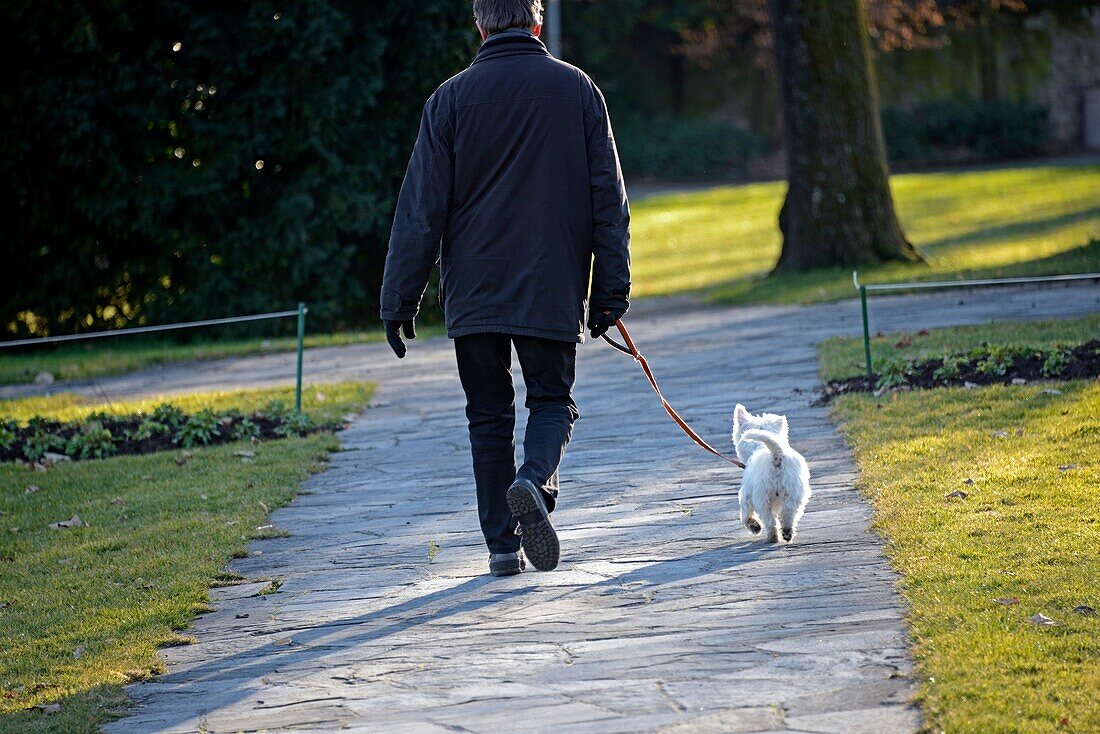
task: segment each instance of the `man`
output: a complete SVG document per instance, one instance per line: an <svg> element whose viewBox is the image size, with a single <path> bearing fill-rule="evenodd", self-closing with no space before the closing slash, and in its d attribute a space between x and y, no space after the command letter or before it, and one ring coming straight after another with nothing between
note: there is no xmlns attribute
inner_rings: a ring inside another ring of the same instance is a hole
<svg viewBox="0 0 1100 734"><path fill-rule="evenodd" d="M390 344L400 359L406 351L398 330L414 339L414 321L434 263L441 262L440 298L449 336L454 339L460 380L465 392L480 522L490 554L489 567L494 575L514 575L524 568L523 554L537 570L552 570L560 559L558 538L549 517L558 496L558 467L579 414L572 397L577 343L583 342L586 321L594 339L605 332L629 307L629 210L603 94L581 70L553 58L540 40L542 0L473 0L473 12L483 43L470 67L441 85L428 100L397 205L384 274L380 309ZM516 471L514 434L515 412L510 351L515 347L527 389L528 419L524 442L524 462Z"/></svg>

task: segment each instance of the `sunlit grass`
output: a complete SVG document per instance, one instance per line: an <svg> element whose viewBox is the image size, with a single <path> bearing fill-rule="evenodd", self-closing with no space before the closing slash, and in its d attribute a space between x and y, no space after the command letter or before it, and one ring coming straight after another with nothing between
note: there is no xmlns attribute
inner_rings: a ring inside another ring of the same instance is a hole
<svg viewBox="0 0 1100 734"><path fill-rule="evenodd" d="M178 465L179 451L59 464L42 474L12 463L0 464L0 666L0 732L95 732L126 705L122 684L161 670L157 647L181 642L180 633L207 602L207 589L230 557L244 552L249 538L260 534L268 511L291 500L304 477L317 470L338 441L329 433L252 444L236 443L192 451L193 458ZM373 389L367 383L325 385L323 401L310 389L303 407L319 422L362 409ZM177 405L209 405L220 411L287 396L284 389L172 398ZM54 531L47 525L77 514L90 526ZM10 414L26 415L35 405L8 401L4 406ZM31 712L27 707L53 702L62 704L59 713ZM53 416L83 407L65 407L60 399L53 404ZM248 463L233 454L244 447L256 454ZM143 404L116 405L120 411L134 411Z"/></svg>
<svg viewBox="0 0 1100 734"><path fill-rule="evenodd" d="M928 261L918 265L894 264L861 269L861 280L866 283L1075 272L1100 270L1100 165L1052 165L1034 167L897 175L891 182L904 230ZM642 297L691 291L722 302L758 301L800 303L855 296L850 270L829 270L765 278L779 255L781 238L776 221L786 187L785 183L764 183L653 197L632 204L634 296Z"/></svg>
<svg viewBox="0 0 1100 734"><path fill-rule="evenodd" d="M0 401L0 419L15 420L25 425L29 418L39 416L60 421L75 421L97 412L119 415L150 412L158 405L167 401L191 414L208 407L221 411L237 410L243 413L255 412L271 401L279 401L288 407L293 407L294 387L270 387L268 388L209 392L163 397L153 397L109 403L75 394L65 393ZM342 407L349 401L366 402L373 388L369 384L356 382L344 382L313 386L303 386L302 409L321 424L338 423L343 414Z"/></svg>
<svg viewBox="0 0 1100 734"><path fill-rule="evenodd" d="M167 340L143 340L128 335L68 344L27 348L17 354L0 350L0 384L32 383L40 372L49 372L56 380L74 380L126 373L143 368L172 362L205 360L293 351L297 348L297 337L251 338L232 338L180 344ZM322 334L307 334L304 343L306 349L377 342L385 339L382 329ZM431 336L442 332L439 326L430 325L417 327L418 336Z"/></svg>

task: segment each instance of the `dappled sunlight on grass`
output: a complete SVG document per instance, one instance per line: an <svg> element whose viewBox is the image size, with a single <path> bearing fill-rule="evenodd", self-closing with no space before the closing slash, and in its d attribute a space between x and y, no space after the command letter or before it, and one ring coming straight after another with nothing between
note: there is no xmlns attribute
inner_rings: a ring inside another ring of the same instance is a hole
<svg viewBox="0 0 1100 734"><path fill-rule="evenodd" d="M1100 240L1100 166L1051 165L1047 166L897 175L891 181L903 228L928 261L925 265L892 264L860 270L863 282L878 282L1061 273L1100 269L1100 245L1087 246L1090 240ZM854 294L848 268L766 277L778 256L781 245L777 219L786 187L784 183L763 183L642 199L632 206L634 295L640 296L667 295L691 290L720 301L804 302L849 297Z"/></svg>
<svg viewBox="0 0 1100 734"><path fill-rule="evenodd" d="M1064 716L1075 732L1100 730L1100 706L1091 692L1100 689L1100 638L1097 619L1074 610L1083 604L1100 610L1100 512L1095 493L1100 477L1096 447L1100 441L1100 384L1057 383L1058 394L1045 385L921 391L883 397L847 396L838 400L835 409L861 466L861 488L874 504L877 527L886 538L888 555L902 575L902 590L909 603L914 650L923 682L922 701L930 729L953 731L1051 732ZM1058 627L1039 627L1027 620L1037 612L1056 620ZM965 497L946 497L956 489L967 493Z"/></svg>
<svg viewBox="0 0 1100 734"><path fill-rule="evenodd" d="M42 473L15 463L0 464L0 683L0 731L93 732L125 702L121 684L159 671L158 646L187 642L179 634L206 605L208 587L231 556L244 554L248 540L271 532L259 530L269 511L291 500L301 480L318 468L338 441L328 432L303 437L193 449L187 461L177 451L59 464ZM306 391L303 407L317 422L360 410L371 396L371 384L343 383ZM173 404L226 411L274 398L288 400L288 388L174 397ZM88 408L69 398L57 397L51 402L53 414L74 417ZM48 524L79 515L89 526L53 531ZM30 705L61 702L59 713L45 714L26 710ZM9 401L2 405L9 414L25 414L33 404ZM115 405L116 410L133 411L144 402ZM254 454L245 460L234 453L246 449Z"/></svg>

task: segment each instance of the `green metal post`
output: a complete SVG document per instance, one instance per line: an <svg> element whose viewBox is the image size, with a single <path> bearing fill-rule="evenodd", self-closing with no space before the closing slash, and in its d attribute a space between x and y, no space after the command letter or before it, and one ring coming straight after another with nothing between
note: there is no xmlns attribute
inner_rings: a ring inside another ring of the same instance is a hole
<svg viewBox="0 0 1100 734"><path fill-rule="evenodd" d="M297 366L295 400L295 410L301 412L302 387L303 361L304 341L306 305L303 303L298 303L297 355Z"/></svg>
<svg viewBox="0 0 1100 734"><path fill-rule="evenodd" d="M862 314L864 344L866 364L866 371L869 379L873 376L868 313L866 286L860 285L860 291Z"/></svg>

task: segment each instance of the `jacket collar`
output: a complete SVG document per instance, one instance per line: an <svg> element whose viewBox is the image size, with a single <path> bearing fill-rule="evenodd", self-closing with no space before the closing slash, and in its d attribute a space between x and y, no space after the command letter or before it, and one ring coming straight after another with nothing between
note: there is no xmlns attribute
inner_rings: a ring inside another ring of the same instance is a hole
<svg viewBox="0 0 1100 734"><path fill-rule="evenodd" d="M517 28L513 28L491 35L483 42L472 63L475 64L490 58L519 55L550 55L545 45L530 30Z"/></svg>

